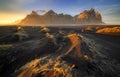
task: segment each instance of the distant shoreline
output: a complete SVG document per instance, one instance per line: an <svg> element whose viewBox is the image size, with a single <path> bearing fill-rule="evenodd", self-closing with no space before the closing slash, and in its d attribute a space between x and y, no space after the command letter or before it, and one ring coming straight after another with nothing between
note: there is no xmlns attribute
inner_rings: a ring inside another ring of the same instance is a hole
<svg viewBox="0 0 120 77"><path fill-rule="evenodd" d="M11 24L2 24L4 25L0 24L0 28L2 26L120 26L120 24L44 24L32 25L23 25Z"/></svg>

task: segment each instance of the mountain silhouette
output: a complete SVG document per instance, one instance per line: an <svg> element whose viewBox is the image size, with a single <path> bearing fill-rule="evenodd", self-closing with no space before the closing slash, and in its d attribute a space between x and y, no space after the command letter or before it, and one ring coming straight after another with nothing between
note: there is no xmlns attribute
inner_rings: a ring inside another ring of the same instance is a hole
<svg viewBox="0 0 120 77"><path fill-rule="evenodd" d="M76 19L78 24L79 23L102 23L102 18L100 13L99 12L95 12L95 11L92 7L90 10L86 10L84 11L78 15L77 15Z"/></svg>
<svg viewBox="0 0 120 77"><path fill-rule="evenodd" d="M64 13L58 14L52 10L47 11L45 14L41 15L37 14L37 12L36 11L32 11L31 14L27 15L23 20L20 20L22 21L17 24L26 25L31 25L46 24L102 24L103 22L102 21L102 17L100 13L95 11L92 7L90 10L86 10L79 14L75 16L72 16L68 14L62 14Z"/></svg>

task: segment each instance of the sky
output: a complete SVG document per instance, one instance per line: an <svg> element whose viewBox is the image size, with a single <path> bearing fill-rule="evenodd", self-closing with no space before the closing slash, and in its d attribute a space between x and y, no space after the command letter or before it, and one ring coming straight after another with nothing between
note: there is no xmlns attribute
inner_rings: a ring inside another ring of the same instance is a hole
<svg viewBox="0 0 120 77"><path fill-rule="evenodd" d="M77 14L80 14L82 11L87 10L91 8L93 8L100 13L101 13L103 22L110 24L120 24L120 0L0 0L0 24L8 24L14 22L14 21L23 19L27 14L31 13L32 10L43 10L47 11L51 9L58 13L71 14L73 16ZM38 13L41 14L43 13L39 11Z"/></svg>

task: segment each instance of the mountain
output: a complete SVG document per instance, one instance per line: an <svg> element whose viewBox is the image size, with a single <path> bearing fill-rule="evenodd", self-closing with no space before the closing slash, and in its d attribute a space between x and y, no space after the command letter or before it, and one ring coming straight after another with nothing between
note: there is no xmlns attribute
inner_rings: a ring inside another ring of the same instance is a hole
<svg viewBox="0 0 120 77"><path fill-rule="evenodd" d="M76 16L76 23L89 23L87 24L91 23L95 23L93 24L98 23L102 23L102 18L100 13L99 12L95 12L95 11L92 7L90 10L86 10L81 13L80 14Z"/></svg>
<svg viewBox="0 0 120 77"><path fill-rule="evenodd" d="M29 24L30 25L35 24L39 24L40 19L40 15L39 15L34 11L32 11L31 14L28 15L22 20L21 21L19 24L24 24L22 25Z"/></svg>
<svg viewBox="0 0 120 77"><path fill-rule="evenodd" d="M54 10L50 10L43 15L45 16L56 15L58 14L53 11Z"/></svg>
<svg viewBox="0 0 120 77"><path fill-rule="evenodd" d="M46 24L99 24L97 23L101 24L102 22L102 17L99 12L96 12L92 7L90 10L86 10L79 14L75 16L74 17L68 14L62 14L64 13L58 14L52 10L50 10L44 14L42 15L37 14L37 12L36 11L32 11L32 13L28 15L22 20L21 19L21 23L20 21L19 24L24 25L31 25Z"/></svg>

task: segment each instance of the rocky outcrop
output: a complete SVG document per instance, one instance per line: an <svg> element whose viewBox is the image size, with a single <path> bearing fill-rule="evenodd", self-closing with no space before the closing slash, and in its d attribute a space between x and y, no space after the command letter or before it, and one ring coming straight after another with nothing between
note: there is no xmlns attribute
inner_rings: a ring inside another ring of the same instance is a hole
<svg viewBox="0 0 120 77"><path fill-rule="evenodd" d="M100 14L100 13L94 11L96 10L93 9L89 9L91 10L86 10L78 15L77 15L74 17L70 16L72 15L66 14L62 14L64 13L58 14L52 10L50 10L44 14L42 15L37 14L37 12L36 11L32 11L32 13L28 15L22 20L21 21L19 24L24 25L31 25L46 24L93 24L102 23L102 18Z"/></svg>
<svg viewBox="0 0 120 77"><path fill-rule="evenodd" d="M80 24L84 23L82 24L86 23L91 24L102 23L102 18L99 12L95 12L95 11L92 7L90 10L86 10L81 13L78 15L77 15L75 19L76 19L76 23L82 23Z"/></svg>

